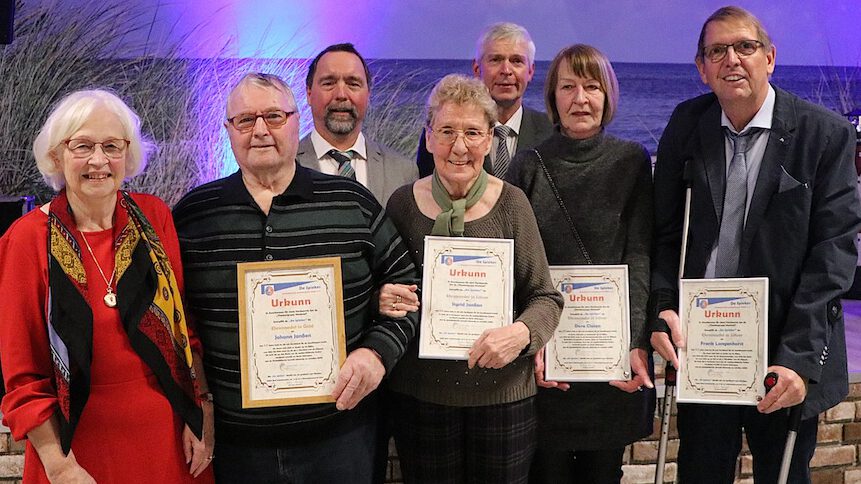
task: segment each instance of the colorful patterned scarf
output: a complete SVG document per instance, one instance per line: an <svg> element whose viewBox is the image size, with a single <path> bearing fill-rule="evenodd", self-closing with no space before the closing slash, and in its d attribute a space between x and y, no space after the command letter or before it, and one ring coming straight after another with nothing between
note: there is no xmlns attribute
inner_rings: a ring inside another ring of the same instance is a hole
<svg viewBox="0 0 861 484"><path fill-rule="evenodd" d="M202 412L195 396L192 356L181 298L176 279L164 248L155 231L128 192L119 191L117 197L113 229L117 286L117 308L132 347L153 372L173 409L188 425L198 438L202 438ZM68 454L74 432L89 395L93 337L93 313L87 301L89 287L81 257L80 236L64 189L51 201L48 225L48 292L46 304L47 323L59 406L60 438L63 452Z"/></svg>

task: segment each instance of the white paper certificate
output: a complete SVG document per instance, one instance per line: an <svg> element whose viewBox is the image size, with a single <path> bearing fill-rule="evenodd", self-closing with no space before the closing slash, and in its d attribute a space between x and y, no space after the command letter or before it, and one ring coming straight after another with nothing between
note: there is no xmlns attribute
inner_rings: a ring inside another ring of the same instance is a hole
<svg viewBox="0 0 861 484"><path fill-rule="evenodd" d="M424 264L422 294L422 312L419 342L419 358L466 360L468 351L477 338L487 329L498 328L512 323L513 293L513 261L514 241L509 239L490 239L426 236L424 243Z"/></svg>
<svg viewBox="0 0 861 484"><path fill-rule="evenodd" d="M680 319L687 346L679 351L680 367L677 380L677 402L745 405L756 405L765 393L764 382L767 365L768 278L736 278L732 279L684 279L680 281Z"/></svg>
<svg viewBox="0 0 861 484"><path fill-rule="evenodd" d="M549 381L596 381L627 380L631 378L630 359L630 309L627 265L584 265L580 266L550 266L550 272L554 285L565 301L560 322L545 350L545 379Z"/></svg>
<svg viewBox="0 0 861 484"><path fill-rule="evenodd" d="M237 265L239 301L241 388L243 408L334 402L330 394L335 385L339 369L345 358L344 325L340 258L335 257L286 261L243 263Z"/></svg>

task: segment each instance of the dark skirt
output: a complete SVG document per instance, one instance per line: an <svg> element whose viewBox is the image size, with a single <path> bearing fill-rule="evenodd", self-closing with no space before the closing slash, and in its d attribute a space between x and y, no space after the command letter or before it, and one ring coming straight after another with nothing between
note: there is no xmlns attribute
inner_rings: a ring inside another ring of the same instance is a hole
<svg viewBox="0 0 861 484"><path fill-rule="evenodd" d="M538 427L538 447L553 450L597 450L623 447L652 433L656 399L654 388L628 394L604 382L593 383L572 383L570 389L565 392L555 389L539 388L536 400Z"/></svg>

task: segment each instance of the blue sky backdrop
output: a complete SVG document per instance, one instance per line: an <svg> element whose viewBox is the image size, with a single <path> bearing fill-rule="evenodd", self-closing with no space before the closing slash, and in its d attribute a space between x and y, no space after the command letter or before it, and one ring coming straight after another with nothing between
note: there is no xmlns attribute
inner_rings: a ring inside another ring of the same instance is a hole
<svg viewBox="0 0 861 484"><path fill-rule="evenodd" d="M700 26L710 13L727 3L713 0L616 0L598 1L542 0L174 0L136 0L140 4L151 6L157 19L153 45L165 45L182 39L186 57L210 57L220 53L229 57L309 57L328 44L351 40L367 58L448 59L472 58L476 38L484 26L497 21L512 21L527 27L536 42L538 60L549 60L563 46L580 42L595 45L616 62L654 62L691 63ZM861 0L749 0L737 2L760 18L778 46L778 64L861 66ZM87 8L89 0L56 0L65 8Z"/></svg>

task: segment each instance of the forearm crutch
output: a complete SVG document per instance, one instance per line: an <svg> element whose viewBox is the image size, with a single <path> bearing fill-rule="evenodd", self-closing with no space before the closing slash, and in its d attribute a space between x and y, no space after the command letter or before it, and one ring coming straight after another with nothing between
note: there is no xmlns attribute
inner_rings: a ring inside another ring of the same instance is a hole
<svg viewBox="0 0 861 484"><path fill-rule="evenodd" d="M655 475L655 484L662 484L666 459L666 453L669 436L669 429L671 417L671 413L676 383L676 369L667 361L665 369L665 385L664 400L661 421L661 431L658 449L658 457ZM680 257L678 272L678 279L683 278L686 253L687 241L689 226L691 195L691 188L687 187L685 195L685 201L682 234Z"/></svg>
<svg viewBox="0 0 861 484"><path fill-rule="evenodd" d="M787 484L795 443L800 424L803 402L790 408L788 420L788 428L786 441L777 483L780 484ZM770 391L777 383L778 377L776 373L771 372L766 375L764 383L766 388L766 392Z"/></svg>

